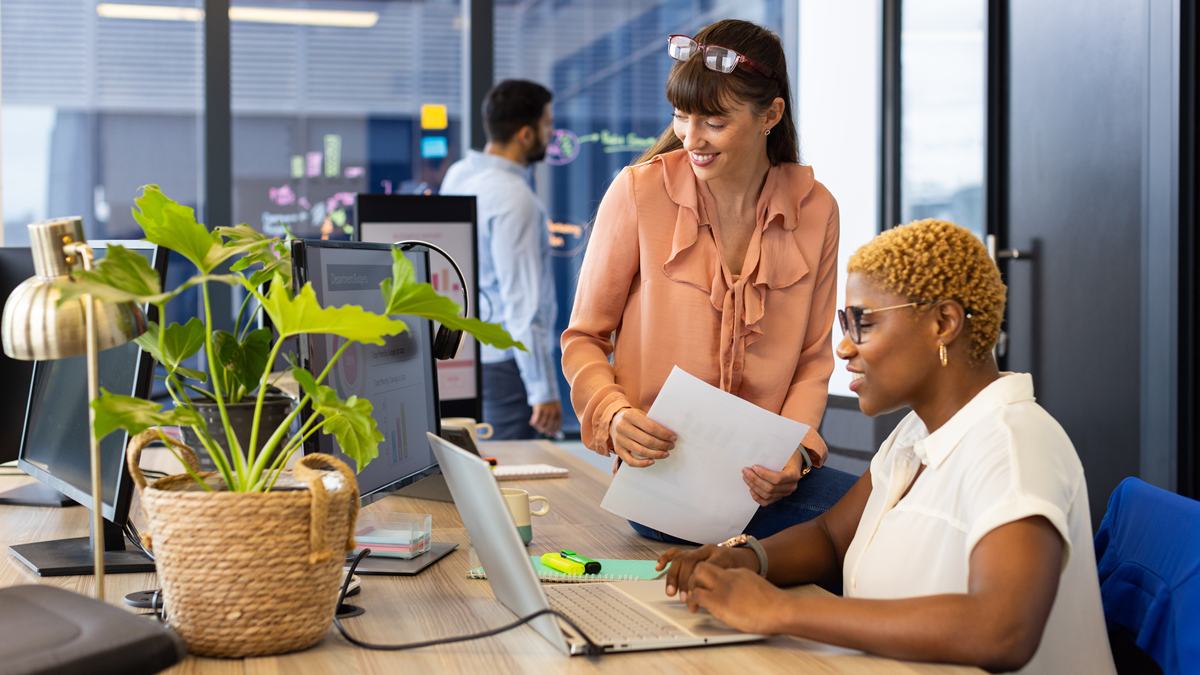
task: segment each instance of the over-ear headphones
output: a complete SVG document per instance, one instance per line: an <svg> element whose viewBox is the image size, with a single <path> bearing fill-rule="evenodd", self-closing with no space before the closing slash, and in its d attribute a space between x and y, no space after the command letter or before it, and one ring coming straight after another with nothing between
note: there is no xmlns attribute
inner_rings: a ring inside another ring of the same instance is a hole
<svg viewBox="0 0 1200 675"><path fill-rule="evenodd" d="M448 360L456 358L461 348L463 341L463 331L451 329L443 325L439 325L434 339L432 351L437 360ZM437 253L448 262L455 272L460 282L463 300L463 317L469 316L469 292L466 280L457 262L445 251L439 247L430 243L418 240L403 240L394 242L393 246L400 247L404 252L419 246Z"/></svg>

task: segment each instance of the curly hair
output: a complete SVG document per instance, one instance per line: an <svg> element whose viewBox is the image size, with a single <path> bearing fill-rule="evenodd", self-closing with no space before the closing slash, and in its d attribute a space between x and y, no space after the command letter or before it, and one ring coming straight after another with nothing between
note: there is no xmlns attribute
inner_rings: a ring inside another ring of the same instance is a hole
<svg viewBox="0 0 1200 675"><path fill-rule="evenodd" d="M857 250L850 258L847 272L864 274L887 290L915 301L955 300L972 314L965 327L971 343L971 356L977 360L984 360L997 341L1006 301L1006 287L984 244L968 230L952 223L933 219L924 219L885 231Z"/></svg>

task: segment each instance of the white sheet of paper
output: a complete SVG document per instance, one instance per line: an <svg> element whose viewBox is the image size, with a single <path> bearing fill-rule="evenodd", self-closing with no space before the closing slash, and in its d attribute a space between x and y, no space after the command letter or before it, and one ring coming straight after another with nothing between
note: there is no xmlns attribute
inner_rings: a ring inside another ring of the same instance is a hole
<svg viewBox="0 0 1200 675"><path fill-rule="evenodd" d="M678 437L669 457L645 468L621 466L600 506L612 513L682 539L700 543L719 543L742 532L758 508L742 478L742 469L756 464L775 471L784 468L810 426L776 415L694 377L675 366L646 416L672 430Z"/></svg>

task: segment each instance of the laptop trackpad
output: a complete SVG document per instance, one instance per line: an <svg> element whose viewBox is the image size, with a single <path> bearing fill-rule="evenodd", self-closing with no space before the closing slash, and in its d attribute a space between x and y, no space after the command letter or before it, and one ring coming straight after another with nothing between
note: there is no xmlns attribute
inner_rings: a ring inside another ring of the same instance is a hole
<svg viewBox="0 0 1200 675"><path fill-rule="evenodd" d="M678 596L668 597L665 593L665 582L661 580L613 582L612 586L644 604L654 611L676 623L700 637L709 637L744 634L717 619L702 608L692 615L686 604L679 601Z"/></svg>

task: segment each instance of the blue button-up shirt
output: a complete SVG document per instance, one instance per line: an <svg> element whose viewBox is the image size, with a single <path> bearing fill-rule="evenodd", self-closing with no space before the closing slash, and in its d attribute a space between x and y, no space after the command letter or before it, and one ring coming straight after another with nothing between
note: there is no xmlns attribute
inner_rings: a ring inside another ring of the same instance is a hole
<svg viewBox="0 0 1200 675"><path fill-rule="evenodd" d="M493 322L499 321L508 332L528 348L528 353L515 349L501 350L481 344L481 360L485 363L496 363L515 358L531 405L548 403L559 399L552 333L557 312L555 289L551 266L547 210L530 187L525 167L506 158L473 150L449 168L439 191L447 195L473 195L477 198L479 267L480 319Z"/></svg>

